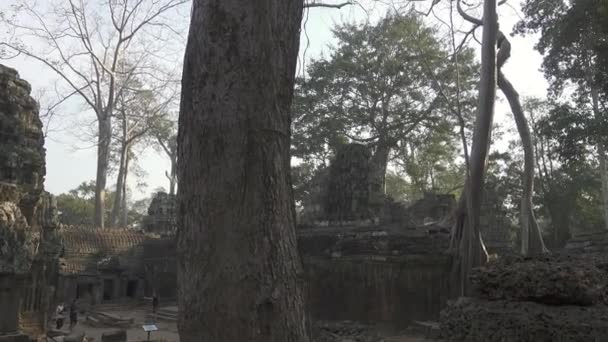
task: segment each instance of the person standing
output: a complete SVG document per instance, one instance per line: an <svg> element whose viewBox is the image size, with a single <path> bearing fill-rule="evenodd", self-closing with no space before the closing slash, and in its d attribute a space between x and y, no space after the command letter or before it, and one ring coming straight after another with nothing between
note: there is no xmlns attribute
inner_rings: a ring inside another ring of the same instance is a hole
<svg viewBox="0 0 608 342"><path fill-rule="evenodd" d="M64 322L64 312L65 310L64 305L65 304L61 303L57 305L55 312L56 328L57 330L61 330L63 326Z"/></svg>
<svg viewBox="0 0 608 342"><path fill-rule="evenodd" d="M77 301L78 300L74 299L70 307L69 317L70 319L70 330L71 330L77 325L78 317L77 304L76 306Z"/></svg>
<svg viewBox="0 0 608 342"><path fill-rule="evenodd" d="M153 313L156 314L158 309L159 303L159 302L158 298L156 294L153 294L152 301L152 305Z"/></svg>

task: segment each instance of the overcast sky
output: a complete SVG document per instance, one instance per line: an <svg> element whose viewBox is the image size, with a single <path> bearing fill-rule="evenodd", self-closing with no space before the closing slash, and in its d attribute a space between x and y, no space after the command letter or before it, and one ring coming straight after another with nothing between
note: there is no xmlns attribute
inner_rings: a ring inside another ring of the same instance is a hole
<svg viewBox="0 0 608 342"><path fill-rule="evenodd" d="M77 101L72 101L64 110L64 114L50 126L58 130L51 131L46 143L47 155L47 171L45 188L52 193L59 194L74 188L84 181L93 180L95 176L96 162L96 152L95 145L82 141L82 134L75 136L85 122L77 117L81 107ZM340 10L330 9L312 9L305 14L301 39L300 62L316 57L325 52L334 41L331 32L331 26L344 22L370 20L375 21L389 9L381 5L365 6L364 10L359 7L347 7ZM522 96L534 96L545 97L547 85L540 70L541 56L533 49L535 37L511 37L512 49L512 57L503 69ZM141 180L148 185L132 193L135 199L147 196L158 187L168 188L168 181L164 174L169 168L169 160L150 147L141 151L139 164L146 174ZM34 95L40 89L53 85L58 77L38 62L21 57L0 62L18 70L21 76L32 84ZM504 6L500 9L500 22L503 30L509 33L519 18L519 14L514 8L519 9L519 0L511 0L512 7ZM505 101L499 101L497 108L497 122L510 124L511 118ZM449 18L447 10L439 8L436 15L444 19ZM9 6L7 0L0 0L0 10L6 10ZM437 22L434 16L430 14L428 22ZM469 27L468 23L457 24L464 29ZM135 188L134 177L131 177L131 188ZM418 6L422 11L428 0ZM297 72L302 73L302 62ZM109 186L113 186L113 180L109 180ZM478 46L473 42L475 48L479 50ZM482 36L479 29L478 37Z"/></svg>

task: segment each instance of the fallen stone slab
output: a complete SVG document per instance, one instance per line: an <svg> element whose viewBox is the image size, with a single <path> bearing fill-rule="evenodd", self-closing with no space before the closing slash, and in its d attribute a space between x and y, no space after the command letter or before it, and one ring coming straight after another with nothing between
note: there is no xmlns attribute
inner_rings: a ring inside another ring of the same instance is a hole
<svg viewBox="0 0 608 342"><path fill-rule="evenodd" d="M552 306L529 302L491 301L480 299L462 297L454 301L450 301L445 309L441 313L440 320L441 334L446 342L561 342L608 341L608 307L603 305L591 306Z"/></svg>

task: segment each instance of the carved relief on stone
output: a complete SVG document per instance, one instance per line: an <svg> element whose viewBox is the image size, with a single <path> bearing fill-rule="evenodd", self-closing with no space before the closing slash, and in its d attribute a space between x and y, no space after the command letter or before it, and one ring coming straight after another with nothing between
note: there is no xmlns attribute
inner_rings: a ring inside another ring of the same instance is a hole
<svg viewBox="0 0 608 342"><path fill-rule="evenodd" d="M31 230L20 210L16 204L9 202L0 202L0 274L10 274L23 275L29 272L38 249L40 236Z"/></svg>

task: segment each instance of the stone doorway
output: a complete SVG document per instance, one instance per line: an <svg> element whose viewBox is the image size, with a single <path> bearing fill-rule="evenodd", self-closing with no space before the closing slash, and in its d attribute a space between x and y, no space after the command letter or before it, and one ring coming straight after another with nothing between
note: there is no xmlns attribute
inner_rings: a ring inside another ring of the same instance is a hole
<svg viewBox="0 0 608 342"><path fill-rule="evenodd" d="M136 280L129 280L127 283L126 293L126 297L133 298L135 298L137 294L138 285L138 281Z"/></svg>
<svg viewBox="0 0 608 342"><path fill-rule="evenodd" d="M114 283L113 279L104 279L103 282L103 300L105 301L109 301L113 299L114 295Z"/></svg>

